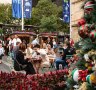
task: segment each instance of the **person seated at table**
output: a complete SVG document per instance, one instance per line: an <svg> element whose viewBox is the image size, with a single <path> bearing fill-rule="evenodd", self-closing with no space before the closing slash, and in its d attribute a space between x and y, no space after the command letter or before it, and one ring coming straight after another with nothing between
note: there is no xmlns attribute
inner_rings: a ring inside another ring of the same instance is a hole
<svg viewBox="0 0 96 90"><path fill-rule="evenodd" d="M56 69L59 70L59 64L62 64L63 69L67 64L66 61L66 55L70 54L69 53L68 51L69 51L67 43L64 43L64 46L59 49L63 49L61 50L58 52L57 51L58 55L56 55L56 61L55 59L56 65ZM61 52L60 53L60 51L61 51Z"/></svg>
<svg viewBox="0 0 96 90"><path fill-rule="evenodd" d="M26 55L26 57L32 58L32 52L33 54L32 45L31 44L27 44L27 47L25 51Z"/></svg>
<svg viewBox="0 0 96 90"><path fill-rule="evenodd" d="M48 57L47 53L44 49L40 49L40 45L36 44L38 45L36 45L32 48L35 50L36 54L36 55L34 55L34 57L38 57L36 56L37 55L40 55L42 59L41 66L42 67L50 67L49 57Z"/></svg>
<svg viewBox="0 0 96 90"><path fill-rule="evenodd" d="M26 54L24 54L26 47L26 45L24 44L20 44L19 49L16 53L16 60L20 63L18 64L25 65L27 66L23 69L26 71L26 75L31 74L35 74L36 73L34 68L31 62L29 62L27 58L25 60L24 55Z"/></svg>
<svg viewBox="0 0 96 90"><path fill-rule="evenodd" d="M47 50L47 55L51 55L51 56L55 57L55 53L53 49L50 44L47 44L47 48L46 52Z"/></svg>
<svg viewBox="0 0 96 90"><path fill-rule="evenodd" d="M41 41L40 48L46 49L47 47L46 41L45 41L42 39Z"/></svg>

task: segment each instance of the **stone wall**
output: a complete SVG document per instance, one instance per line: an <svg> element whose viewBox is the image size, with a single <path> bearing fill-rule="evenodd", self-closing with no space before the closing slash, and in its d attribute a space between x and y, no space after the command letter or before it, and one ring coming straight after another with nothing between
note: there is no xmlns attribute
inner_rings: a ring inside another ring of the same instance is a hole
<svg viewBox="0 0 96 90"><path fill-rule="evenodd" d="M75 41L73 42L77 42L79 39L80 38L78 34L78 27L72 27L71 36L71 38Z"/></svg>
<svg viewBox="0 0 96 90"><path fill-rule="evenodd" d="M75 42L80 38L78 34L78 28L77 24L78 20L82 18L84 13L83 10L82 8L81 10L81 7L84 1L82 0L71 0L71 32L70 30L71 37Z"/></svg>

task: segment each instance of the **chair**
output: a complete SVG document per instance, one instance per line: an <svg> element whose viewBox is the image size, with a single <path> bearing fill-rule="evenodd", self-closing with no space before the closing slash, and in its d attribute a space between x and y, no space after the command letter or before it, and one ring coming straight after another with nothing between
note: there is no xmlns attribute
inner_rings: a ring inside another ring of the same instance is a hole
<svg viewBox="0 0 96 90"><path fill-rule="evenodd" d="M44 72L48 70L48 72L51 68L51 64L50 61L48 62L44 62L44 64L41 64L41 70Z"/></svg>
<svg viewBox="0 0 96 90"><path fill-rule="evenodd" d="M50 68L55 68L54 64L55 58L49 58L50 63L50 65L51 63Z"/></svg>
<svg viewBox="0 0 96 90"><path fill-rule="evenodd" d="M66 59L69 59L74 56L72 55L66 55Z"/></svg>
<svg viewBox="0 0 96 90"><path fill-rule="evenodd" d="M24 65L20 64L15 58L14 63L14 68L16 71L20 71L24 70L27 66L28 65Z"/></svg>

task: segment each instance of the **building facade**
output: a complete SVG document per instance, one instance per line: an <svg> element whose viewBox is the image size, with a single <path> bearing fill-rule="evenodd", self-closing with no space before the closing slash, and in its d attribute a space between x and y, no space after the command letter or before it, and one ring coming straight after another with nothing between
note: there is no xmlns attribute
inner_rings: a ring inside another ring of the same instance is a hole
<svg viewBox="0 0 96 90"><path fill-rule="evenodd" d="M70 31L71 37L75 42L79 40L80 36L79 38L78 32L78 28L77 24L78 20L82 18L84 14L83 8L82 10L81 7L83 4L84 0L71 0L71 30Z"/></svg>
<svg viewBox="0 0 96 90"><path fill-rule="evenodd" d="M3 4L9 4L7 3L11 4L12 2L12 0L0 0L0 3Z"/></svg>

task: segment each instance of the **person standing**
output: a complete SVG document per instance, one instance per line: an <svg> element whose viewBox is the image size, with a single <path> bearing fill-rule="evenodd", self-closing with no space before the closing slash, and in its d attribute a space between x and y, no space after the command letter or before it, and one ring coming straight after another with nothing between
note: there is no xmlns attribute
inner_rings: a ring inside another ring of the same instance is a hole
<svg viewBox="0 0 96 90"><path fill-rule="evenodd" d="M72 38L70 38L70 47L74 47L74 42Z"/></svg>
<svg viewBox="0 0 96 90"><path fill-rule="evenodd" d="M17 43L22 43L21 39L16 35L14 35L12 41L12 47L11 52L11 56L14 60L14 51L17 45Z"/></svg>
<svg viewBox="0 0 96 90"><path fill-rule="evenodd" d="M4 55L5 50L4 49L2 46L2 44L0 44L0 65L2 62L2 58Z"/></svg>
<svg viewBox="0 0 96 90"><path fill-rule="evenodd" d="M22 43L21 39L16 35L15 35L12 41L13 48L14 47L15 47L17 42L18 42Z"/></svg>
<svg viewBox="0 0 96 90"><path fill-rule="evenodd" d="M53 43L53 48L54 50L57 46L57 44L54 38L52 39Z"/></svg>
<svg viewBox="0 0 96 90"><path fill-rule="evenodd" d="M20 44L22 43L18 42L17 42L15 47L13 49L13 57L12 57L14 61L16 58L16 52L18 52Z"/></svg>
<svg viewBox="0 0 96 90"><path fill-rule="evenodd" d="M37 37L33 40L31 44L34 46L37 44L39 44L39 38L37 34Z"/></svg>
<svg viewBox="0 0 96 90"><path fill-rule="evenodd" d="M6 38L8 39L4 42L4 46L5 54L6 55L8 56L9 48L8 46L9 42L9 38Z"/></svg>
<svg viewBox="0 0 96 90"><path fill-rule="evenodd" d="M11 37L8 37L6 43L6 45L7 53L5 54L9 55L11 51L12 44L12 40Z"/></svg>
<svg viewBox="0 0 96 90"><path fill-rule="evenodd" d="M64 41L64 44L65 42L68 46L69 48L70 46L70 41L68 37L66 37Z"/></svg>

